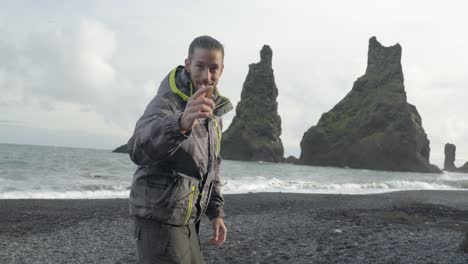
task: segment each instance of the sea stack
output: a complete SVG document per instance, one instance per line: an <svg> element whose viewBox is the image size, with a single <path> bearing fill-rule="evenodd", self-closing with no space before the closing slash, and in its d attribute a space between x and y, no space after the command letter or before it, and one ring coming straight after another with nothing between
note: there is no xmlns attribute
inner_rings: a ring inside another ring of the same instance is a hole
<svg viewBox="0 0 468 264"><path fill-rule="evenodd" d="M123 144L125 145L122 145L118 147L111 152L115 153L123 153L128 154L128 148L127 144Z"/></svg>
<svg viewBox="0 0 468 264"><path fill-rule="evenodd" d="M421 118L415 106L408 103L405 90L403 73L401 63L402 48L399 44L389 47L382 46L374 36L369 41L368 60L366 73L355 81L351 91L330 111L322 115L316 126L312 126L304 135L301 142L301 153L300 162L309 165L348 167L379 170L440 173L440 169L429 163L429 156L430 152L429 141L423 128Z"/></svg>
<svg viewBox="0 0 468 264"><path fill-rule="evenodd" d="M284 149L280 138L281 132L281 119L277 111L278 105L276 99L278 95L278 90L274 79L274 75L272 67L272 50L268 45L264 45L260 53L261 61L249 65L249 71L243 86L240 102L236 105L236 114L229 128L223 133L221 149L221 154L224 159L232 160L253 161L279 162L283 161Z"/></svg>
<svg viewBox="0 0 468 264"><path fill-rule="evenodd" d="M465 163L462 167L458 168L455 166L456 154L456 147L454 144L448 143L445 146L444 153L445 151L444 169L445 171L458 172L468 173L468 162Z"/></svg>
<svg viewBox="0 0 468 264"><path fill-rule="evenodd" d="M452 171L456 170L455 162L456 156L456 147L454 144L448 143L446 144L445 145L444 152L445 156L444 163L444 170L448 171Z"/></svg>

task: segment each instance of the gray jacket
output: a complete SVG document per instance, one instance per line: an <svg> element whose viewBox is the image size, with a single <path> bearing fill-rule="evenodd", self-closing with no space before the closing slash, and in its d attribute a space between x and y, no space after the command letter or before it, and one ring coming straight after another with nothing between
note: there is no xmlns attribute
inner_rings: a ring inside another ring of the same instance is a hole
<svg viewBox="0 0 468 264"><path fill-rule="evenodd" d="M137 122L134 133L128 143L130 158L138 167L133 177L129 201L131 215L157 220L166 223L180 226L198 221L204 212L211 219L224 216L223 206L224 199L221 193L219 170L221 159L219 155L222 131L221 116L233 108L228 99L219 95L218 91L214 91L214 99L216 106L213 116L209 118L196 120L194 127L188 134L182 134L179 130L179 119L183 112L189 97L192 93L191 81L183 66L179 66L170 73L161 83L157 94L147 107L143 115Z"/></svg>

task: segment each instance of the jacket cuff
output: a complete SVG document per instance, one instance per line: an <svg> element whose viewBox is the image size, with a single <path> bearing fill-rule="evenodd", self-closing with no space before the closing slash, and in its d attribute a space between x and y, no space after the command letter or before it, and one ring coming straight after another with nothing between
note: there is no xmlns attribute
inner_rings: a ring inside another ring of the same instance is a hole
<svg viewBox="0 0 468 264"><path fill-rule="evenodd" d="M216 208L211 208L207 209L206 214L210 220L210 221L214 219L215 218L224 218L225 216L224 210L223 207L214 207Z"/></svg>
<svg viewBox="0 0 468 264"><path fill-rule="evenodd" d="M167 125L167 131L170 136L176 141L179 142L189 138L190 134L191 134L191 130L187 131L185 134L180 131L180 126L179 122L183 112L177 112L174 117L170 119Z"/></svg>

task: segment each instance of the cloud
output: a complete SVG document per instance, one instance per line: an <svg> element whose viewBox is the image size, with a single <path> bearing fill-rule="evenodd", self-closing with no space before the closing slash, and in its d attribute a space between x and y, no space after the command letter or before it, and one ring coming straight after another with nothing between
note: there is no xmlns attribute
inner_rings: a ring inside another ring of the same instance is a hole
<svg viewBox="0 0 468 264"><path fill-rule="evenodd" d="M113 66L110 62L115 51L116 44L115 39L115 34L103 24L94 20L82 20L79 24L72 27L64 27L59 31L52 34L48 33L35 33L31 35L21 48L15 51L16 57L10 68L15 70L14 74L21 82L18 88L24 91L25 96L33 95L48 98L52 100L83 104L98 105L115 81L115 71Z"/></svg>
<svg viewBox="0 0 468 264"><path fill-rule="evenodd" d="M3 125L10 125L17 126L23 124L22 122L15 120L1 119L0 122L0 126Z"/></svg>
<svg viewBox="0 0 468 264"><path fill-rule="evenodd" d="M468 99L466 70L468 66L465 29L468 24L462 2L450 1L444 5L434 1L425 2L425 12L419 12L420 4L403 2L389 7L366 1L347 3L340 1L316 2L300 1L293 5L278 1L243 1L220 5L210 0L210 8L187 1L182 5L169 1L163 5L150 1L138 3L106 1L75 2L59 6L31 1L26 4L3 4L0 14L0 119L21 121L36 127L68 127L88 133L119 135L124 141L165 75L185 58L188 44L197 35L208 34L220 39L226 48L225 69L220 85L221 92L236 104L250 64L259 60L259 52L263 44L269 44L273 50L273 66L279 91L278 106L282 121L282 140L287 150L298 149L303 134L310 126L315 125L322 113L327 112L349 92L353 83L365 70L368 39L374 34L385 46L400 43L403 48L402 61L408 100L417 107L434 153L442 153L445 142L450 140L459 146L460 154L466 149L468 130L463 122L466 111L463 107ZM235 111L225 116L224 125L226 130ZM174 14L182 18L195 18L173 20ZM193 17L200 13L210 14Z"/></svg>
<svg viewBox="0 0 468 264"><path fill-rule="evenodd" d="M109 129L120 128L123 132L131 130L129 125L135 122L135 115L140 113L151 96L148 88L153 81L148 80L142 81L133 79L124 72L119 72L113 60L118 47L116 39L116 33L104 24L96 20L83 19L79 23L69 26L64 26L55 31L35 32L28 35L20 45L0 40L0 91L3 95L0 99L0 106L10 106L10 112L13 107L19 111L27 105L29 109L35 106L38 111L52 112L57 109L74 114L68 120L78 119L86 116L85 112L91 112L95 116L103 116L99 122L106 123ZM97 122L99 118L92 118L87 122ZM46 122L54 123L53 117ZM101 124L93 124L97 127L103 128ZM43 125L36 122L36 128ZM21 113L15 113L18 118ZM33 127L35 122L31 120Z"/></svg>
<svg viewBox="0 0 468 264"><path fill-rule="evenodd" d="M101 23L94 21L85 20L80 23L79 39L80 43L79 50L79 64L80 76L83 82L84 86L91 87L99 91L101 87L107 87L115 81L115 71L110 62L115 51L116 46L115 33Z"/></svg>

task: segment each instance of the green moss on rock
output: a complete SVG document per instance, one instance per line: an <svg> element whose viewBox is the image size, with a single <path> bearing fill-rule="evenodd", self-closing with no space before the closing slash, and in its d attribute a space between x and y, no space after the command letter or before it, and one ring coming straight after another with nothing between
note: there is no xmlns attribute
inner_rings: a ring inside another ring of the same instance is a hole
<svg viewBox="0 0 468 264"><path fill-rule="evenodd" d="M301 144L301 153L300 162L304 164L315 165L348 167L381 170L427 172L441 172L437 167L429 163L429 141L422 125L421 118L415 106L407 103L403 74L401 64L401 46L383 47L373 36L369 41L368 64L365 75L359 78L355 82L351 91L330 111L322 115L316 126L311 127L304 135Z"/></svg>
<svg viewBox="0 0 468 264"><path fill-rule="evenodd" d="M249 71L243 86L241 97L241 101L237 104L236 111L236 115L227 131L223 133L221 154L224 159L251 161L261 161L278 162L283 161L283 146L280 138L281 132L281 119L277 111L278 106L276 100L278 94L278 90L275 83L272 65L272 51L270 47L265 45L260 52L261 58L261 62L249 65Z"/></svg>

